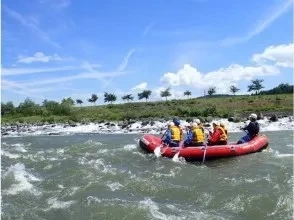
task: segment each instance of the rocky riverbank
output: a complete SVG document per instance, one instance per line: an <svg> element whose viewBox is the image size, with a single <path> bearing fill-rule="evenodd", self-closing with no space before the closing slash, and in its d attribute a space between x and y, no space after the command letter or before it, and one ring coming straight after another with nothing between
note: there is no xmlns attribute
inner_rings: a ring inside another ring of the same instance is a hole
<svg viewBox="0 0 294 220"><path fill-rule="evenodd" d="M11 137L20 136L50 135L60 135L83 134L108 133L141 133L162 134L166 129L168 121L162 120L157 120L135 121L131 120L132 121L91 123L69 123L61 124L39 123L32 124L22 123L24 124L17 123L9 125L4 123L1 127L1 137L9 136ZM294 127L293 116L281 116L273 115L270 117L259 115L259 120L261 131L282 130L293 130ZM234 122L234 118L230 118L228 119L214 119L224 122L230 132L240 132L240 127L243 127L245 123L250 122L245 119L238 122ZM181 124L184 128L192 119L181 120ZM211 121L203 122L206 128L211 128Z"/></svg>

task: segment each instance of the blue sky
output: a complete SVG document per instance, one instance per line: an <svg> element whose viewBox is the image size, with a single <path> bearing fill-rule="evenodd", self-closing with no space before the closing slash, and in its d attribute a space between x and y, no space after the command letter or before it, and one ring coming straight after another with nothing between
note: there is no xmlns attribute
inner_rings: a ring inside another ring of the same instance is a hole
<svg viewBox="0 0 294 220"><path fill-rule="evenodd" d="M1 73L2 87L2 101L13 101L18 104L28 97L39 103L46 99L59 101L65 97L80 98L87 104L87 100L93 92L99 96L99 103L103 104L103 95L104 91L116 93L120 102L122 95L132 93L137 98L136 94L144 89L153 90L151 100L160 100L160 90L170 87L172 92L172 98L182 98L184 90L189 89L195 98L212 86L216 86L218 94L228 92L229 86L234 85L241 89L239 93L246 93L248 85L252 79L264 79L265 89L269 89L283 82L293 83L293 57L294 53L293 36L293 0L261 0L257 1L235 0L143 0L139 1L133 0L91 0L87 1L69 0L33 0L29 1L13 0L2 0L2 69Z"/></svg>

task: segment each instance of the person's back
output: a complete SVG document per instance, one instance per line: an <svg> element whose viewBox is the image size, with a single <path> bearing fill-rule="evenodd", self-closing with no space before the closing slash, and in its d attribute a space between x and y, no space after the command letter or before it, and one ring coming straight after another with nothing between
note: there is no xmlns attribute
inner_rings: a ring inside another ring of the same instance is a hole
<svg viewBox="0 0 294 220"><path fill-rule="evenodd" d="M194 123L193 125L192 132L192 139L191 146L200 146L204 145L204 140L205 138L203 129L196 124L198 123Z"/></svg>
<svg viewBox="0 0 294 220"><path fill-rule="evenodd" d="M227 135L228 135L228 131L224 123L222 122L220 122L220 127L222 127L226 134Z"/></svg>
<svg viewBox="0 0 294 220"><path fill-rule="evenodd" d="M257 115L253 113L249 116L250 122L247 126L242 129L248 132L247 133L245 136L244 136L239 140L238 140L237 144L240 144L248 142L253 139L253 138L259 134L259 129L260 131L259 123L255 120L257 120Z"/></svg>
<svg viewBox="0 0 294 220"><path fill-rule="evenodd" d="M171 126L170 128L171 132L171 141L170 146L178 146L180 141L181 141L182 136L182 132L180 128L179 127L174 125L175 126Z"/></svg>
<svg viewBox="0 0 294 220"><path fill-rule="evenodd" d="M213 122L214 130L210 137L208 141L208 145L226 145L227 143L227 136L223 128L221 126L220 128L219 122Z"/></svg>
<svg viewBox="0 0 294 220"><path fill-rule="evenodd" d="M180 120L176 118L174 118L173 121L175 126L179 128L180 130L180 136L181 134L180 140L182 140L183 135L183 131L180 125Z"/></svg>

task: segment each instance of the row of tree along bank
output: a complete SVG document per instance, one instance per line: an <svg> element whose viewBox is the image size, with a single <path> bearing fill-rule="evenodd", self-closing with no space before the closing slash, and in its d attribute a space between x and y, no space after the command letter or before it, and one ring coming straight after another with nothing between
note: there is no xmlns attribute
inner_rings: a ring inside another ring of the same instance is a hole
<svg viewBox="0 0 294 220"><path fill-rule="evenodd" d="M68 98L64 99L60 102L44 100L42 104L37 104L29 98L26 99L15 108L13 102L1 103L2 123L19 122L47 122L51 123L80 122L95 122L103 120L112 121L127 120L131 119L138 120L148 118L163 118L167 119L176 116L184 118L185 117L234 117L238 122L238 116L248 112L281 112L291 114L293 113L293 86L286 84L281 84L270 91L263 91L258 95L211 95L207 97L200 97L196 98L155 102L134 102L122 104L113 104L97 106L80 107L76 107L74 99ZM116 100L115 95L108 93L104 93L104 101L112 103ZM95 94L88 99L95 103L98 98ZM144 91L137 96L143 97ZM275 93L275 95L264 95L270 93ZM124 95L125 100L133 100L130 98L126 98ZM76 103L81 104L80 100L76 100ZM288 94L278 94L287 91Z"/></svg>

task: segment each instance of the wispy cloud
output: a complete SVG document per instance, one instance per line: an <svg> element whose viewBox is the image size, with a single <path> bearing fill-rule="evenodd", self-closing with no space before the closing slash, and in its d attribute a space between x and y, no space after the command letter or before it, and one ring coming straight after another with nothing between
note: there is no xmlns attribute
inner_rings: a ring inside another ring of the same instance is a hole
<svg viewBox="0 0 294 220"><path fill-rule="evenodd" d="M58 54L50 55L46 55L42 52L37 52L32 56L27 56L19 55L18 58L17 62L20 63L25 63L27 64L35 62L46 62L46 63L50 61L58 61L62 60L60 56Z"/></svg>
<svg viewBox="0 0 294 220"><path fill-rule="evenodd" d="M39 37L43 40L56 48L61 48L61 46L56 42L51 39L49 35L38 26L36 22L26 18L24 16L17 12L4 5L2 6L5 12L11 17L20 22L23 26L28 27L32 31Z"/></svg>
<svg viewBox="0 0 294 220"><path fill-rule="evenodd" d="M58 8L66 8L70 6L71 2L71 0L40 0L38 1L42 4L46 4L50 3L53 7Z"/></svg>
<svg viewBox="0 0 294 220"><path fill-rule="evenodd" d="M129 60L134 53L135 53L135 49L133 48L131 49L130 49L124 57L122 61L118 67L117 67L116 71L118 72L125 71L126 67L127 68L129 61ZM107 81L102 82L104 83L104 84L102 88L106 88L113 80L116 77L114 76L112 77Z"/></svg>
<svg viewBox="0 0 294 220"><path fill-rule="evenodd" d="M11 76L20 75L33 74L42 73L53 72L66 70L75 69L78 67L70 66L65 66L65 67L47 68L2 68L1 70L2 76Z"/></svg>
<svg viewBox="0 0 294 220"><path fill-rule="evenodd" d="M155 24L155 22L152 22L150 23L145 27L143 33L142 31L141 37L145 37L151 30L154 26Z"/></svg>
<svg viewBox="0 0 294 220"><path fill-rule="evenodd" d="M241 37L228 37L221 41L221 45L227 46L241 43L249 41L249 40L262 32L270 26L273 22L290 9L293 3L293 0L286 0L281 2L284 2L273 9L275 10L272 11L263 19L251 30L248 33Z"/></svg>

